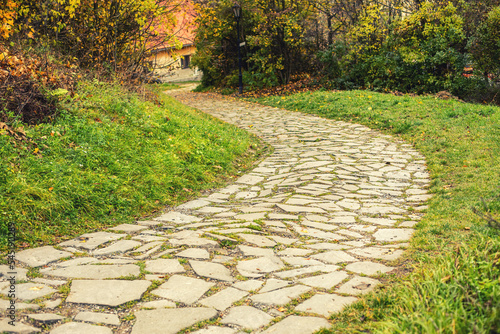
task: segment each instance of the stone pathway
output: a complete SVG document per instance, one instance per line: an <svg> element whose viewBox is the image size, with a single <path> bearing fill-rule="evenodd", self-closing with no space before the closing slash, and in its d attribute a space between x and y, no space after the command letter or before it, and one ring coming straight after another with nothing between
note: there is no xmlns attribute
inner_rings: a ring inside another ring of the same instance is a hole
<svg viewBox="0 0 500 334"><path fill-rule="evenodd" d="M274 147L274 152L234 183L207 196L183 204L152 220L120 225L105 231L90 233L60 244L21 251L16 255L21 267L17 268L16 303L18 326L9 326L7 317L0 321L0 332L19 333L128 333L137 334L174 333L187 328L196 334L265 333L307 334L329 325L328 317L379 285L381 275L395 270L395 262L402 254L429 196L425 191L429 181L423 157L409 145L360 125L328 120L308 115L218 97L177 91L171 93L184 103L253 132ZM0 266L4 279L0 284L0 307L5 315L10 304L6 297L10 288L7 266ZM39 276L28 280L26 274L29 268Z"/></svg>

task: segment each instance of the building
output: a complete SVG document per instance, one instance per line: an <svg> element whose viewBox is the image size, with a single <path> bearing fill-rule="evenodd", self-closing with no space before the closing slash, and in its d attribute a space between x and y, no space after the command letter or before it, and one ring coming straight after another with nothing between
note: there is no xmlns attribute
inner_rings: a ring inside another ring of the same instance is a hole
<svg viewBox="0 0 500 334"><path fill-rule="evenodd" d="M191 57L196 53L196 48L194 44L195 32L195 22L196 13L190 0L183 0L180 5L180 9L175 14L176 20L176 24L171 35L176 37L167 40L167 42L159 42L152 46L152 55L150 59L155 74L162 82L184 81L201 80L201 72L196 68L191 67ZM166 30L161 27L158 27L160 34Z"/></svg>

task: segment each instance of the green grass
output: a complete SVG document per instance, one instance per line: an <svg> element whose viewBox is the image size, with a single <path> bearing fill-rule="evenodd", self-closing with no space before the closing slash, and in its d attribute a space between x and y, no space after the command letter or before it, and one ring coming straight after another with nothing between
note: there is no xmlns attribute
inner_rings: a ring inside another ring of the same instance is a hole
<svg viewBox="0 0 500 334"><path fill-rule="evenodd" d="M16 245L22 247L56 243L85 232L98 230L121 223L128 223L195 196L203 190L221 186L239 170L243 169L265 149L256 137L195 110L182 105L164 94L158 94L162 106L144 100L138 95L126 92L117 85L95 82L80 82L76 97L65 100L60 116L51 124L25 127L26 133L34 142L16 142L4 132L0 134L0 248L6 250L8 224L14 222L17 229Z"/></svg>
<svg viewBox="0 0 500 334"><path fill-rule="evenodd" d="M363 124L404 139L425 155L431 175L430 191L435 196L428 202L429 207L422 221L418 224L404 263L405 268L410 271L410 275L393 275L391 284L363 298L339 314L332 316L333 327L321 333L355 333L366 331L373 333L500 333L500 227L491 226L472 211L472 207L488 213L498 221L500 210L500 108L493 106L461 103L454 100L439 100L431 96L423 97L398 96L364 91L344 91L340 92L311 92L282 97L269 97L254 99L260 103L318 115L323 117Z"/></svg>

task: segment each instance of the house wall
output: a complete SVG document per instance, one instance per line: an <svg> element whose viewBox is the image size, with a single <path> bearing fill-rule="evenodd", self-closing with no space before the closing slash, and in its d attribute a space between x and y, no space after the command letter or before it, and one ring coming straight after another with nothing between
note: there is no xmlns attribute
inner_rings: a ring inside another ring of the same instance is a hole
<svg viewBox="0 0 500 334"><path fill-rule="evenodd" d="M201 73L198 69L184 66L185 57L189 55L189 64L196 51L195 46L187 46L180 49L170 49L157 52L150 59L154 68L155 74L159 76L161 80L165 82L174 81L180 81L201 80Z"/></svg>

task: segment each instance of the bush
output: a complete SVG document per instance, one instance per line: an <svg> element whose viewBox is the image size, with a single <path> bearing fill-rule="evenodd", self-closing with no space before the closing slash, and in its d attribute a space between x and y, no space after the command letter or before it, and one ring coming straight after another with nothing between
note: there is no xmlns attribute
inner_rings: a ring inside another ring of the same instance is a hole
<svg viewBox="0 0 500 334"><path fill-rule="evenodd" d="M498 78L500 75L500 6L499 6L492 9L488 14L486 19L479 27L475 35L470 42L470 49L477 66L485 75L492 74Z"/></svg>

